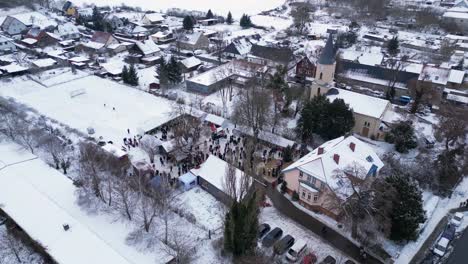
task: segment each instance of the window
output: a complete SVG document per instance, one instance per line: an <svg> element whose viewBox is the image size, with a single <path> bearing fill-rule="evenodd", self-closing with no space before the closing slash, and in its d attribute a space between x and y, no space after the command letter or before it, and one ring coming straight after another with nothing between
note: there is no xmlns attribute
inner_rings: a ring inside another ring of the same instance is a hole
<svg viewBox="0 0 468 264"><path fill-rule="evenodd" d="M302 194L303 199L306 195L304 191L303 190Z"/></svg>
<svg viewBox="0 0 468 264"><path fill-rule="evenodd" d="M313 201L316 202L317 202L318 198L318 196L316 193L313 198Z"/></svg>
<svg viewBox="0 0 468 264"><path fill-rule="evenodd" d="M373 162L374 161L372 157L370 155L366 157L366 160L369 162Z"/></svg>
<svg viewBox="0 0 468 264"><path fill-rule="evenodd" d="M299 177L302 178L303 176L303 172L301 170L299 173Z"/></svg>
<svg viewBox="0 0 468 264"><path fill-rule="evenodd" d="M310 182L311 182L311 178L312 178L309 174L307 177L307 181Z"/></svg>
<svg viewBox="0 0 468 264"><path fill-rule="evenodd" d="M313 176L311 182L314 186L316 183L316 178L314 177Z"/></svg>
<svg viewBox="0 0 468 264"><path fill-rule="evenodd" d="M307 200L310 200L311 198L311 194L308 194Z"/></svg>
<svg viewBox="0 0 468 264"><path fill-rule="evenodd" d="M321 71L319 78L321 80L322 80L323 74Z"/></svg>

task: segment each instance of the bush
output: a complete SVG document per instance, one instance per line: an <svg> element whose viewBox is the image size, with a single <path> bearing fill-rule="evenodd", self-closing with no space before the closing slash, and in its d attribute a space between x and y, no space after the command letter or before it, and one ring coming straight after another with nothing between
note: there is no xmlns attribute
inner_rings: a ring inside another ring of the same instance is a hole
<svg viewBox="0 0 468 264"><path fill-rule="evenodd" d="M292 155L292 148L289 146L285 148L283 152L283 161L287 163L287 162L291 162L293 158Z"/></svg>
<svg viewBox="0 0 468 264"><path fill-rule="evenodd" d="M292 195L292 200L294 201L298 201L299 199L299 195L295 190Z"/></svg>
<svg viewBox="0 0 468 264"><path fill-rule="evenodd" d="M409 150L417 147L417 143L415 139L414 130L412 126L409 122L402 121L394 126L391 131L386 134L384 138L386 142L395 144L395 150L401 153L407 153Z"/></svg>

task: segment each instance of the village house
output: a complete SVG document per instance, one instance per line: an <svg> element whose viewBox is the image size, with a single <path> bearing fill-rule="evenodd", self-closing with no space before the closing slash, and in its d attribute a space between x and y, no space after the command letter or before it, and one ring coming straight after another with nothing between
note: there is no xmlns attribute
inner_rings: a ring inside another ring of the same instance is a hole
<svg viewBox="0 0 468 264"><path fill-rule="evenodd" d="M244 59L250 53L252 46L252 44L247 40L243 38L241 39L235 40L230 43L223 51L223 56L230 59L234 58L237 59Z"/></svg>
<svg viewBox="0 0 468 264"><path fill-rule="evenodd" d="M446 10L446 11L443 15L444 22L453 23L458 26L461 30L466 31L468 30L468 1L466 0L460 0L452 7Z"/></svg>
<svg viewBox="0 0 468 264"><path fill-rule="evenodd" d="M345 175L348 177L360 177L355 181L365 181L375 179L384 164L370 146L353 136L345 137L343 136L326 142L294 163L285 168L282 172L288 194L298 193L299 199L298 203L310 210L320 212L337 220L343 215L339 205L353 194L351 188L349 181L341 176L341 173L346 172L350 168L359 168L363 175Z"/></svg>
<svg viewBox="0 0 468 264"><path fill-rule="evenodd" d="M108 47L112 45L119 44L119 42L111 33L105 32L96 31L88 42L82 43L78 46L77 45L77 50L79 51L83 51L91 53L105 53L107 48Z"/></svg>
<svg viewBox="0 0 468 264"><path fill-rule="evenodd" d="M235 85L240 87L244 86L246 82L256 76L259 77L263 76L267 71L267 67L249 62L245 60L234 60L230 62L219 66L198 75L186 80L186 84L187 90L204 94L210 94L227 85Z"/></svg>
<svg viewBox="0 0 468 264"><path fill-rule="evenodd" d="M60 37L54 34L38 28L32 28L25 34L25 39L33 39L37 41L34 44L35 47L44 47L49 46L56 45L61 41Z"/></svg>
<svg viewBox="0 0 468 264"><path fill-rule="evenodd" d="M0 29L10 36L16 39L21 38L21 36L26 30L30 28L35 27L42 29L58 26L56 22L48 18L44 15L38 12L29 12L13 15L7 16L1 25Z"/></svg>
<svg viewBox="0 0 468 264"><path fill-rule="evenodd" d="M0 35L0 54L4 54L14 52L16 51L16 46L12 40L4 36Z"/></svg>
<svg viewBox="0 0 468 264"><path fill-rule="evenodd" d="M119 17L114 14L106 14L108 15L104 16L104 20L110 25L113 30L115 30L124 26L123 20L119 18Z"/></svg>
<svg viewBox="0 0 468 264"><path fill-rule="evenodd" d="M250 62L271 67L283 66L289 68L290 64L294 59L293 52L288 48L273 47L265 46L261 46L254 43L251 48L250 53L247 57L247 60Z"/></svg>
<svg viewBox="0 0 468 264"><path fill-rule="evenodd" d="M165 31L159 31L154 34L150 36L153 40L155 42L158 44L166 44L175 40L173 33L167 30Z"/></svg>
<svg viewBox="0 0 468 264"><path fill-rule="evenodd" d="M130 23L123 27L121 27L114 33L119 36L126 38L130 38L138 40L142 40L146 39L149 34L149 30L146 28L137 23Z"/></svg>
<svg viewBox="0 0 468 264"><path fill-rule="evenodd" d="M141 60L141 62L148 64L153 64L160 60L161 58L161 52L160 48L156 45L152 39L145 39L147 40L140 41L136 41L135 44L131 50L131 54L128 56L130 57Z"/></svg>
<svg viewBox="0 0 468 264"><path fill-rule="evenodd" d="M308 56L305 56L297 62L295 74L297 79L302 80L308 78L314 78L316 74L316 66L314 60Z"/></svg>
<svg viewBox="0 0 468 264"><path fill-rule="evenodd" d="M190 34L187 34L177 41L177 45L181 48L179 49L190 50L199 50L197 49L207 50L209 47L210 40L203 34L203 32L194 32Z"/></svg>
<svg viewBox="0 0 468 264"><path fill-rule="evenodd" d="M66 1L63 6L62 9L63 14L67 16L75 16L77 11L76 5L75 7L72 2L68 1Z"/></svg>
<svg viewBox="0 0 468 264"><path fill-rule="evenodd" d="M219 22L218 19L214 18L210 18L212 19L205 19L199 20L196 22L204 26L209 26L217 24Z"/></svg>
<svg viewBox="0 0 468 264"><path fill-rule="evenodd" d="M180 64L183 74L184 72L184 78L186 73L191 73L191 72L196 70L202 64L201 60L197 58L194 56L190 57L189 57L180 61L179 62L179 66Z"/></svg>
<svg viewBox="0 0 468 264"><path fill-rule="evenodd" d="M66 22L68 23L60 24L58 25L56 30L54 31L55 35L59 36L62 40L71 40L71 39L75 40L80 38L80 34L79 30L77 26L71 22Z"/></svg>
<svg viewBox="0 0 468 264"><path fill-rule="evenodd" d="M142 17L141 22L145 27L153 27L159 25L161 25L164 20L164 16L162 14L158 13L147 13Z"/></svg>

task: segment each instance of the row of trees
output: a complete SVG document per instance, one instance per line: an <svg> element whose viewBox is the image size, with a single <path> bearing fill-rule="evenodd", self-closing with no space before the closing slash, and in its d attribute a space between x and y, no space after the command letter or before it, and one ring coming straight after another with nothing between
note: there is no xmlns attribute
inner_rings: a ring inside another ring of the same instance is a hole
<svg viewBox="0 0 468 264"><path fill-rule="evenodd" d="M188 31L192 31L197 21L196 18L190 15L186 15L183 20L183 28ZM231 12L229 11L225 19L225 21L223 17L218 17L219 20L224 20L226 23L230 25L234 22ZM211 9L209 9L205 17L207 19L211 19L215 18L214 14L212 13Z"/></svg>
<svg viewBox="0 0 468 264"><path fill-rule="evenodd" d="M164 89L168 88L181 82L182 80L182 71L181 67L177 61L176 60L174 56L173 56L168 60L166 62L166 59L162 57L159 67L156 72L159 78L161 88Z"/></svg>

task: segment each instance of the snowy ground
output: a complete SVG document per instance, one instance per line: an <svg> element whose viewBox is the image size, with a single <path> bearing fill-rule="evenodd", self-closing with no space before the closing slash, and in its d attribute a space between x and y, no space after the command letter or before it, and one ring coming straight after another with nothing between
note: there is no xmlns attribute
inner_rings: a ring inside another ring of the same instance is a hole
<svg viewBox="0 0 468 264"><path fill-rule="evenodd" d="M203 226L204 229L209 230L215 231L216 234L221 234L220 229L222 229L223 224L223 220L225 212L225 206L210 194L197 186L190 190L182 193L176 197L176 202L175 207L183 208L185 212L191 213L195 218L197 224Z"/></svg>
<svg viewBox="0 0 468 264"><path fill-rule="evenodd" d="M348 259L345 254L330 246L327 242L322 240L322 239L295 222L289 218L283 215L273 207L266 207L262 209L259 222L262 223L268 223L271 227L271 229L278 227L283 230L283 236L289 234L296 239L302 239L306 241L308 246L309 252L313 253L317 256L319 261L323 260L326 256L330 255L334 257L337 261L337 263L344 263L344 261Z"/></svg>
<svg viewBox="0 0 468 264"><path fill-rule="evenodd" d="M20 262L17 258L7 243L3 243L4 240L2 239L6 237L6 225L0 225L0 242L3 242L0 245L0 264L18 264L22 263L35 264L39 264L43 263L42 257L37 254L30 249L26 247L20 241L15 239L13 243L14 249L18 249Z"/></svg>
<svg viewBox="0 0 468 264"><path fill-rule="evenodd" d="M158 1L136 0L131 0L131 6L140 7L144 9L157 10L155 11L164 10L171 8L180 8L188 10L194 10L206 12L210 9L216 14L224 16L230 11L235 19L239 19L244 13L253 15L262 11L272 9L281 5L286 1L282 0L264 0L252 1L248 0L232 1L204 0L193 1L181 0L162 0ZM98 0L94 1L86 0L75 0L74 3L78 5L85 4L120 6L122 4L122 0Z"/></svg>
<svg viewBox="0 0 468 264"><path fill-rule="evenodd" d="M154 128L172 119L172 109L171 102L167 100L96 76L89 76L46 88L26 78L17 78L10 82L2 84L0 95L14 98L20 102L34 108L43 114L49 117L87 134L87 128L94 128L96 137L102 137L106 141L110 141L121 143L123 138L127 135L127 129L130 129L131 133L138 133L143 134L144 130Z"/></svg>

